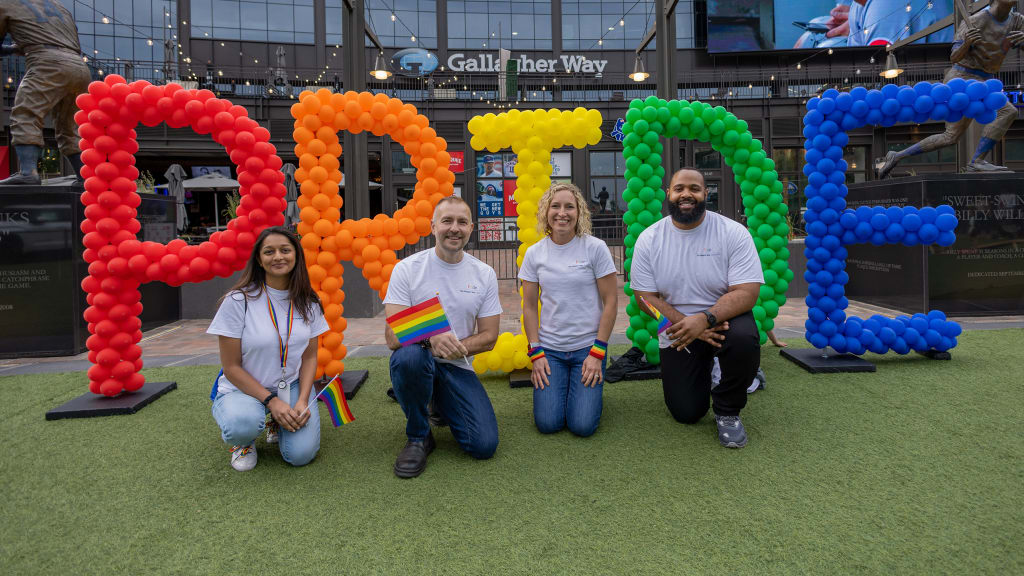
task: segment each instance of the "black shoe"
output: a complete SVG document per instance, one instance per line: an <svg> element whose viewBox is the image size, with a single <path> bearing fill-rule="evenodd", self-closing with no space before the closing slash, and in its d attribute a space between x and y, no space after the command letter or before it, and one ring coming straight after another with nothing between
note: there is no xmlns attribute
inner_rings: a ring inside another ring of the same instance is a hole
<svg viewBox="0 0 1024 576"><path fill-rule="evenodd" d="M881 162L881 167L876 168L876 178L880 180L885 179L901 160L896 151L889 151Z"/></svg>
<svg viewBox="0 0 1024 576"><path fill-rule="evenodd" d="M427 436L424 440L418 441L408 441L406 445L397 457L394 467L394 471L395 475L401 478L414 478L420 475L426 467L427 461L427 456L435 449L435 443L432 433L428 432Z"/></svg>

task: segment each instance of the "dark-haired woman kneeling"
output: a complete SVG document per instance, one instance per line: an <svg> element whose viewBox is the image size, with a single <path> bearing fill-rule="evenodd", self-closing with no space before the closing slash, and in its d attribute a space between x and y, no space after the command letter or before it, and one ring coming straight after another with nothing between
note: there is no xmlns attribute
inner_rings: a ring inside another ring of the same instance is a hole
<svg viewBox="0 0 1024 576"><path fill-rule="evenodd" d="M264 429L268 411L273 416L272 424L280 427L280 434L268 434L268 442L279 441L281 454L285 461L296 466L305 465L315 457L319 448L320 434L319 412L316 406L305 411L311 397L317 362L317 337L328 330L321 304L309 281L303 252L296 236L285 227L271 227L260 234L241 280L225 295L207 333L218 335L223 370L216 383L212 413L222 432L222 439L231 446L231 466L238 471L251 470L257 463L255 440Z"/></svg>

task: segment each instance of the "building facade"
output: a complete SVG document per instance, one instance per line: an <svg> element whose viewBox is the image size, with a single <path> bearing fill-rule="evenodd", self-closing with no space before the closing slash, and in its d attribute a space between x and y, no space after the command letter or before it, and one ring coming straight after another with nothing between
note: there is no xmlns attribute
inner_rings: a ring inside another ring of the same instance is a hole
<svg viewBox="0 0 1024 576"><path fill-rule="evenodd" d="M507 200L514 155L473 152L466 123L474 116L509 109L585 107L600 110L605 120L603 141L586 149L556 151L556 179L571 179L589 195L599 233L612 242L620 240L624 165L615 129L632 99L655 94L654 46L667 40L657 35L639 57L653 75L641 82L631 80L637 48L655 24L653 0L521 0L365 0L365 23L385 48L381 59L394 75L385 81L368 78L368 88L415 104L463 162L455 187L478 211L479 244L509 242L515 207ZM378 64L378 51L366 38L344 38L343 0L51 0L63 2L78 23L83 55L97 79L111 73L158 83L174 81L189 87L203 87L248 108L251 116L268 128L284 162L295 163L289 107L304 88L344 90L344 49L364 52L367 70ZM719 103L747 121L754 136L769 150L785 183L792 214L798 215L803 204L802 116L806 100L828 88L877 87L885 47L749 51L738 53L709 53L708 11L721 8L716 0L679 0L675 6L675 66L672 83L678 98ZM139 127L137 165L161 183L168 164L179 163L189 171L233 169L224 151L210 139L181 129ZM411 196L416 174L402 148L386 137L369 137L370 213L391 212ZM873 159L944 129L941 122L858 129L852 133L846 152L850 183L873 178ZM732 217L741 217L742 207L732 174L709 144L692 141L671 142L673 162L701 169L709 186L709 207ZM907 46L898 53L905 72L896 82L936 81L948 65L949 44ZM995 151L994 161L1024 171L1024 120L1017 120ZM959 165L953 148L907 160L896 173L953 171ZM15 56L4 60L4 114L8 114L24 63ZM1019 91L1024 69L1018 50L1007 58L1001 76L1008 90ZM508 49L517 69L499 80L500 52ZM209 221L209 201L195 199L195 219ZM2 136L10 143L7 121Z"/></svg>

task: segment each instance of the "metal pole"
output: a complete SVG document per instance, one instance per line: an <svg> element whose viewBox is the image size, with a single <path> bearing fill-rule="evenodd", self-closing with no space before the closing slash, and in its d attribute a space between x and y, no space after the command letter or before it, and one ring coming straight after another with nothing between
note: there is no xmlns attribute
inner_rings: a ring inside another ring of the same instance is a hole
<svg viewBox="0 0 1024 576"><path fill-rule="evenodd" d="M675 0L655 0L656 61L655 74L658 97L667 100L677 99L678 95L674 66L676 50ZM663 143L665 147L664 159L666 164L666 171L669 175L674 172L676 167L680 166L680 157L679 144L665 139ZM668 185L667 181L663 184Z"/></svg>

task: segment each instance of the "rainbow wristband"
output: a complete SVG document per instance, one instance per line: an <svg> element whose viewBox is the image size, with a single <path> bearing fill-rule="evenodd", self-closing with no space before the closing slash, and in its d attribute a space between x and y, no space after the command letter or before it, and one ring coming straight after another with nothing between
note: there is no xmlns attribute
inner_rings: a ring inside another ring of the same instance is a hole
<svg viewBox="0 0 1024 576"><path fill-rule="evenodd" d="M545 353L542 347L538 346L529 350L528 355L531 362L533 362L545 357Z"/></svg>
<svg viewBox="0 0 1024 576"><path fill-rule="evenodd" d="M594 343L588 354L602 361L605 357L607 352L607 343L600 340L595 339Z"/></svg>

